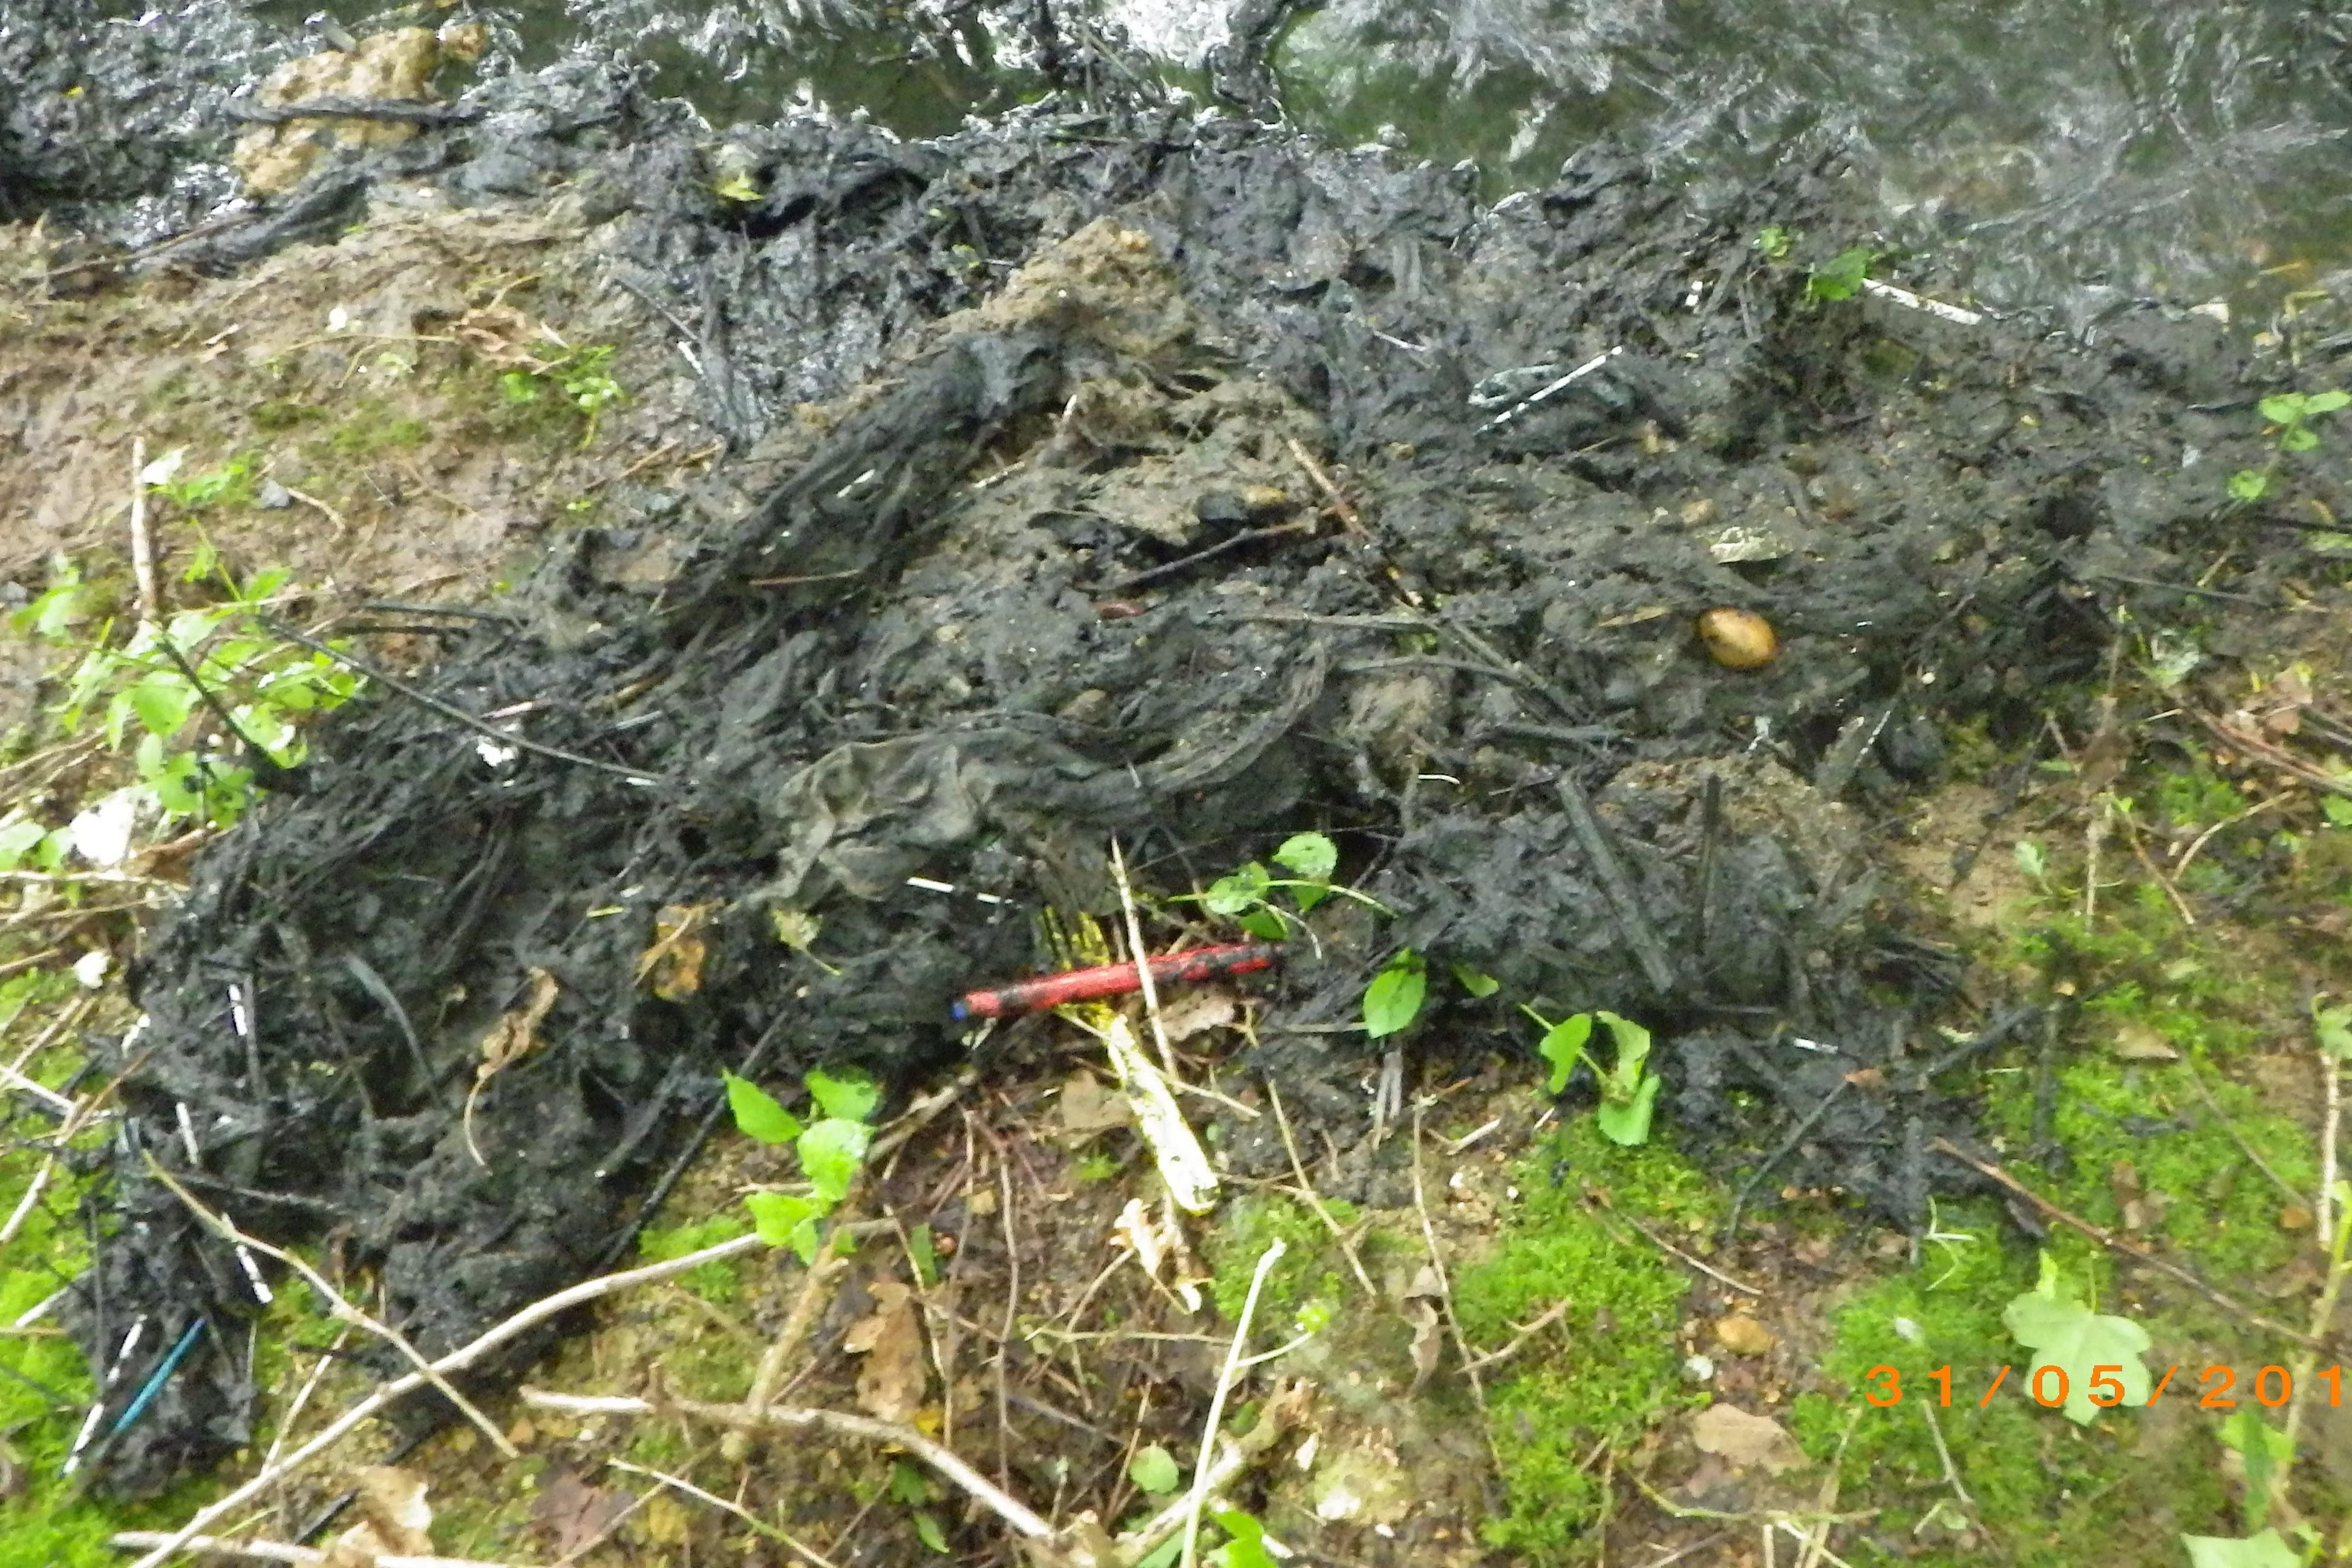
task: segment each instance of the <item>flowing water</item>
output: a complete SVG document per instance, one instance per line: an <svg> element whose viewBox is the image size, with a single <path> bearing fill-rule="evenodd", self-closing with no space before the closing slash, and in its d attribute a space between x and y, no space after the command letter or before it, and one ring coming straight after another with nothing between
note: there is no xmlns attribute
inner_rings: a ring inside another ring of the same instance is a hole
<svg viewBox="0 0 2352 1568"><path fill-rule="evenodd" d="M2138 0L2003 0L1971 5L1907 0L1336 0L1296 18L1276 40L1270 61L1290 116L1344 142L1381 139L1442 163L1475 159L1492 195L1548 181L1569 152L1606 133L1695 181L1738 179L1797 147L1853 144L1876 179L1886 237L1954 257L1990 303L2060 302L2083 314L2118 296L2218 297L2265 316L2300 289L2352 284L2352 13L2295 0L2150 5ZM929 133L1038 90L1013 6L894 10L886 21L842 8L847 0L755 0L730 6L682 6L662 0L573 0L501 9L529 62L584 39L652 62L659 87L693 100L715 123L768 116L796 101L864 110L904 133ZM1197 86L1202 53L1227 36L1223 7L1202 0L1098 0L1093 21L1161 58L1171 81ZM1868 237L1811 237L1836 247Z"/></svg>

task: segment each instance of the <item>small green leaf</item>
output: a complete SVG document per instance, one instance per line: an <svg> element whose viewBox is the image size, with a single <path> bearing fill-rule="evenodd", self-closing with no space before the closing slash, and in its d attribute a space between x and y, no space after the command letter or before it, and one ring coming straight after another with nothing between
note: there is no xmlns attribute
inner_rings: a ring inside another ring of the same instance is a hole
<svg viewBox="0 0 2352 1568"><path fill-rule="evenodd" d="M1293 887L1290 891L1301 912L1307 912L1332 896L1332 889L1327 885L1317 882L1308 882L1302 885Z"/></svg>
<svg viewBox="0 0 2352 1568"><path fill-rule="evenodd" d="M923 1507L931 1502L935 1495L929 1479L918 1466L904 1460L893 1461L889 1485L889 1495L892 1500L912 1508Z"/></svg>
<svg viewBox="0 0 2352 1568"><path fill-rule="evenodd" d="M831 1117L814 1123L800 1135L796 1146L803 1171L828 1207L843 1201L855 1181L872 1137L873 1129L866 1123Z"/></svg>
<svg viewBox="0 0 2352 1568"><path fill-rule="evenodd" d="M2227 490L2231 499L2242 502L2252 502L2261 500L2267 492L2269 486L2269 476L2264 470L2247 468L2236 471L2228 480Z"/></svg>
<svg viewBox="0 0 2352 1568"><path fill-rule="evenodd" d="M2013 846L2013 853L2016 863L2022 873L2038 881L2045 879L2048 868L2046 850L2039 842L2021 838Z"/></svg>
<svg viewBox="0 0 2352 1568"><path fill-rule="evenodd" d="M1496 994L1500 989L1500 983L1496 978L1457 963L1452 965L1452 971L1457 982L1468 994L1476 999L1484 999Z"/></svg>
<svg viewBox="0 0 2352 1568"><path fill-rule="evenodd" d="M2320 796L2320 804L2324 814L2331 826L2340 828L2352 827L2352 799L2330 794Z"/></svg>
<svg viewBox="0 0 2352 1568"><path fill-rule="evenodd" d="M2288 427L2282 432L2278 440L2279 448L2284 452L2302 452L2315 449L2319 444L2318 435L2305 426L2298 424Z"/></svg>
<svg viewBox="0 0 2352 1568"><path fill-rule="evenodd" d="M1593 1016L1589 1014L1577 1014L1551 1026L1538 1042L1538 1052L1553 1068L1546 1089L1548 1093L1556 1096L1564 1091L1578 1063L1581 1059L1593 1026Z"/></svg>
<svg viewBox="0 0 2352 1568"><path fill-rule="evenodd" d="M1264 1544L1265 1531L1262 1523L1254 1516L1239 1510L1214 1511L1212 1518L1231 1537L1221 1552L1225 1568L1279 1568L1276 1561Z"/></svg>
<svg viewBox="0 0 2352 1568"><path fill-rule="evenodd" d="M1310 832L1295 835L1286 840L1273 853L1274 861L1301 878L1328 881L1337 868L1339 853L1333 841L1322 834Z"/></svg>
<svg viewBox="0 0 2352 1568"><path fill-rule="evenodd" d="M929 1510L918 1510L912 1516L918 1536L925 1546L935 1553L945 1555L950 1552L943 1530L937 1517Z"/></svg>
<svg viewBox="0 0 2352 1568"><path fill-rule="evenodd" d="M1882 254L1869 247L1853 247L1842 252L1826 263L1811 270L1807 285L1807 296L1817 301L1846 300L1861 290L1870 268Z"/></svg>
<svg viewBox="0 0 2352 1568"><path fill-rule="evenodd" d="M2314 995L2311 1005L2315 1035L2318 1046L2328 1056L2339 1061L2352 1059L2352 1004L2325 1005L2319 995Z"/></svg>
<svg viewBox="0 0 2352 1568"><path fill-rule="evenodd" d="M2261 399L2258 407L2263 418L2273 425L2292 426L2299 423L2306 416L2307 405L2303 395L2291 393L2266 396Z"/></svg>
<svg viewBox="0 0 2352 1568"><path fill-rule="evenodd" d="M940 1277L932 1230L929 1224L918 1224L910 1228L908 1238L908 1250L915 1265L919 1285L928 1287L938 1282Z"/></svg>
<svg viewBox="0 0 2352 1568"><path fill-rule="evenodd" d="M1239 914L1263 902L1272 876L1262 864L1251 862L1213 884L1203 898L1203 905L1212 913L1229 916Z"/></svg>
<svg viewBox="0 0 2352 1568"><path fill-rule="evenodd" d="M791 1142L803 1132L803 1124L774 1100L751 1081L726 1071L724 1077L729 1101L737 1125L741 1131L763 1143L779 1144Z"/></svg>
<svg viewBox="0 0 2352 1568"><path fill-rule="evenodd" d="M1595 1112L1595 1123L1603 1135L1622 1146L1637 1147L1646 1143L1650 1136L1656 1098L1663 1080L1654 1074L1642 1079L1629 1101L1619 1101L1605 1098Z"/></svg>
<svg viewBox="0 0 2352 1568"><path fill-rule="evenodd" d="M25 857L41 842L47 831L38 821L26 817L17 817L0 825L0 869L15 869L20 865Z"/></svg>
<svg viewBox="0 0 2352 1568"><path fill-rule="evenodd" d="M871 1117L880 1099L880 1088L861 1073L849 1072L837 1076L818 1068L809 1069L805 1080L813 1100L826 1117L856 1121L867 1121Z"/></svg>
<svg viewBox="0 0 2352 1568"><path fill-rule="evenodd" d="M1272 908L1258 908L1241 914L1236 921L1244 931L1265 941L1284 941L1289 933L1284 917Z"/></svg>
<svg viewBox="0 0 2352 1568"><path fill-rule="evenodd" d="M167 739L175 734L184 723L198 700L184 678L175 673L151 674L129 689L129 703L142 724L151 734Z"/></svg>
<svg viewBox="0 0 2352 1568"><path fill-rule="evenodd" d="M1608 1011L1601 1010L1594 1016L1609 1028L1616 1048L1615 1063L1610 1077L1628 1092L1642 1080L1643 1069L1652 1047L1652 1036L1647 1028Z"/></svg>
<svg viewBox="0 0 2352 1568"><path fill-rule="evenodd" d="M2182 1535L2181 1539L2189 1553L2191 1568L2302 1568L2304 1558L2288 1545L2274 1528L2267 1528L2247 1540Z"/></svg>
<svg viewBox="0 0 2352 1568"><path fill-rule="evenodd" d="M2266 1522L2269 1510L2272 1476L2292 1468L2295 1445L2284 1431L2270 1427L2252 1406L2242 1405L2220 1427L2217 1435L2221 1443L2242 1454L2244 1463L2246 1526L2258 1529Z"/></svg>
<svg viewBox="0 0 2352 1568"><path fill-rule="evenodd" d="M2078 1426L2088 1426L2103 1407L2093 1396L2114 1390L2117 1403L2137 1406L2146 1403L2151 1384L2141 1355L2152 1343L2144 1328L2127 1319L2097 1313L2062 1292L2056 1268L2044 1254L2040 1286L2013 1299L2004 1310L2003 1320L2016 1341L2037 1352L2026 1386L2030 1394L2038 1388L2032 1377L2047 1366L2063 1370L2065 1381L2064 1415ZM2094 1374L2105 1376L2107 1386L2093 1388Z"/></svg>
<svg viewBox="0 0 2352 1568"><path fill-rule="evenodd" d="M1369 1036L1377 1040L1405 1029L1418 1015L1426 993L1426 963L1411 949L1402 949L1391 958L1368 987L1363 999L1363 1014Z"/></svg>
<svg viewBox="0 0 2352 1568"><path fill-rule="evenodd" d="M2304 409L2305 417L2334 412L2352 405L2352 392L2338 388L2310 395L2304 399Z"/></svg>
<svg viewBox="0 0 2352 1568"><path fill-rule="evenodd" d="M746 1194L744 1201L762 1242L772 1247L796 1245L796 1232L804 1225L812 1226L819 1213L816 1205L808 1199L791 1194L758 1192Z"/></svg>
<svg viewBox="0 0 2352 1568"><path fill-rule="evenodd" d="M1142 1447L1135 1456L1129 1468L1129 1478L1139 1489L1152 1496L1165 1496L1176 1490L1181 1480L1181 1472L1176 1461L1163 1446L1153 1444Z"/></svg>

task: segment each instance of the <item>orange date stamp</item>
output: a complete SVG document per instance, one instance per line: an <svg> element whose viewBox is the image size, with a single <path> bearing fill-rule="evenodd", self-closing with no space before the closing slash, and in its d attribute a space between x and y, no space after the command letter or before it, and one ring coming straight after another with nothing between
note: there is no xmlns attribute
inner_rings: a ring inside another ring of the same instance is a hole
<svg viewBox="0 0 2352 1568"><path fill-rule="evenodd" d="M2239 1369L2221 1364L2209 1365L2174 1384L2187 1369L2177 1363L2166 1368L2141 1403L2151 1407L2170 1390L2179 1397L2194 1398L2198 1408L2227 1411L2236 1409L2243 1397L2270 1409L2284 1406L2294 1395L2294 1375L2281 1364L2263 1365L2245 1379ZM2063 1407L2074 1394L2073 1377L2063 1366L2046 1364L2018 1377L2015 1393L2048 1408ZM1869 1405L1885 1407L1901 1405L1908 1395L1901 1368L1883 1363L1864 1373L1862 1395ZM2095 1364L2088 1374L2086 1394L2093 1405L2109 1408L2126 1403L2123 1364ZM1948 1363L1917 1378L1929 1387L1919 1396L1935 1398L1940 1408L1954 1405L1955 1374ZM2328 1406L2340 1408L2344 1377L2341 1366L2328 1366L2313 1373L2313 1382L2325 1386ZM2005 1363L1997 1369L1975 1404L1985 1408L2009 1382L2013 1367Z"/></svg>

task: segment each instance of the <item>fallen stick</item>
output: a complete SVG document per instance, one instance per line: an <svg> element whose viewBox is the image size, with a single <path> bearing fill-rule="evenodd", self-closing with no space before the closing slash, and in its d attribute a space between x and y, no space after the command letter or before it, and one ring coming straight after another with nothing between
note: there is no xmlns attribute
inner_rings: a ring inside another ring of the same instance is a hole
<svg viewBox="0 0 2352 1568"><path fill-rule="evenodd" d="M132 487L129 523L131 549L136 588L139 616L142 624L154 621L159 602L152 550L147 521L145 500L147 488L144 437L134 437L131 454Z"/></svg>
<svg viewBox="0 0 2352 1568"><path fill-rule="evenodd" d="M1927 1147L1971 1168L2032 1205L2042 1214L2085 1235L2116 1252L2167 1275L2243 1321L2313 1350L2326 1350L2324 1340L2261 1315L2203 1281L2194 1272L2159 1258L2095 1224L2074 1215L2041 1195L1999 1166L1969 1155L1942 1137L1931 1140Z"/></svg>
<svg viewBox="0 0 2352 1568"><path fill-rule="evenodd" d="M292 1269L322 1299L332 1317L380 1338L410 1362L428 1382L479 1430L504 1458L520 1458L520 1452L489 1418L438 1373L405 1336L351 1303L308 1263L295 1255L242 1231L225 1215L209 1209L148 1153L149 1173L177 1197L201 1223L233 1245L263 1253Z"/></svg>
<svg viewBox="0 0 2352 1568"><path fill-rule="evenodd" d="M331 1560L331 1552L296 1544L259 1541L241 1542L201 1535L180 1542L178 1549L206 1554L298 1564L327 1564ZM512 1568L516 1565L469 1559L381 1553L366 1559L376 1568ZM110 1538L110 1545L133 1550L164 1543L169 1538L163 1531L119 1531Z"/></svg>
<svg viewBox="0 0 2352 1568"><path fill-rule="evenodd" d="M748 1405L667 1399L657 1402L635 1397L563 1394L525 1386L517 1393L523 1405L574 1415L641 1416L676 1414L740 1430L783 1429L819 1429L902 1448L993 1512L1024 1539L1048 1542L1057 1533L1045 1521L950 1450L908 1426L838 1411L794 1406L772 1406L756 1414Z"/></svg>
<svg viewBox="0 0 2352 1568"><path fill-rule="evenodd" d="M466 1345L431 1363L430 1372L442 1374L465 1369L538 1324L605 1295L683 1274L705 1264L758 1250L767 1246L756 1234L749 1234L665 1261L583 1281L526 1307ZM215 1521L244 1507L381 1411L428 1382L425 1372L413 1372L383 1385L275 1466L266 1466L255 1477L200 1510L176 1532L165 1538L130 1568L159 1568Z"/></svg>

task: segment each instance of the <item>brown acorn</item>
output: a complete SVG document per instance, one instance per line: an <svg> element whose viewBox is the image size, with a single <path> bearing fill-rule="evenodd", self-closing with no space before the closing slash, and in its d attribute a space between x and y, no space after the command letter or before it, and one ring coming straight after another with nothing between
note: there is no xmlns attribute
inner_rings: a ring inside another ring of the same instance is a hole
<svg viewBox="0 0 2352 1568"><path fill-rule="evenodd" d="M1723 667L1735 669L1759 668L1775 659L1778 650L1777 639L1769 624L1761 616L1750 611L1728 607L1710 608L1698 617L1696 631L1713 658Z"/></svg>

